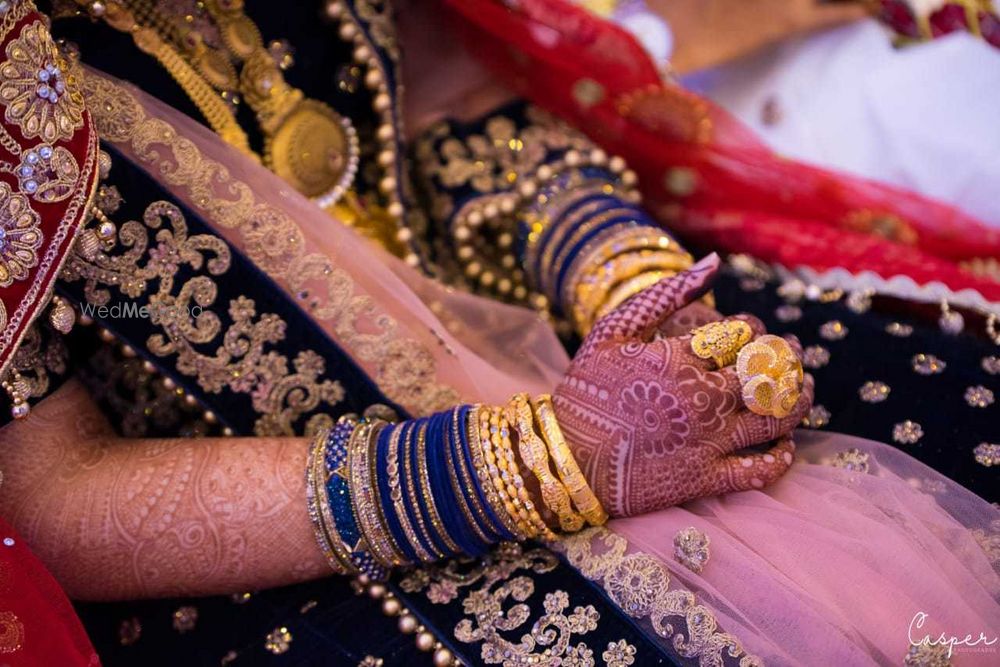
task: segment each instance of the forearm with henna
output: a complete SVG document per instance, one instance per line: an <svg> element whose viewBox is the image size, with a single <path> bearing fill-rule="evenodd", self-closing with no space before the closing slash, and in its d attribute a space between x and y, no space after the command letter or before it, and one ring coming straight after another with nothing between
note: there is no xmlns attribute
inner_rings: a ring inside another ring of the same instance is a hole
<svg viewBox="0 0 1000 667"><path fill-rule="evenodd" d="M95 600L210 594L270 587L314 578L330 572L314 541L306 509L304 473L308 445L300 438L164 439L132 440L117 437L80 384L72 381L35 408L29 418L3 428L0 464L5 480L0 490L0 511L27 540L72 597Z"/></svg>

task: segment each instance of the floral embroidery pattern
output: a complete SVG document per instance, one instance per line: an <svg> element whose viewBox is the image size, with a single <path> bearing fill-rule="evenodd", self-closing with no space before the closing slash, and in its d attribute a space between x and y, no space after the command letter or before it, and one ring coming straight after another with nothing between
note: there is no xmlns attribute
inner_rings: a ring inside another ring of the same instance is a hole
<svg viewBox="0 0 1000 667"><path fill-rule="evenodd" d="M83 124L84 99L78 88L78 74L71 70L69 63L60 55L53 40L42 22L36 21L25 26L18 37L10 41L6 50L7 59L0 68L0 104L6 105L5 120L19 127L25 138L39 137L47 143L70 139Z"/></svg>
<svg viewBox="0 0 1000 667"><path fill-rule="evenodd" d="M63 147L52 147L46 143L24 152L20 163L15 170L20 190L41 203L52 203L61 201L72 195L79 180L80 170L76 160L70 151Z"/></svg>
<svg viewBox="0 0 1000 667"><path fill-rule="evenodd" d="M481 657L485 663L514 667L537 665L541 667L595 667L594 650L585 643L574 640L597 629L601 616L592 605L571 607L569 593L560 590L547 594L542 602L543 614L536 618L517 643L506 638L501 633L517 631L534 618L529 600L536 589L530 575L514 575L519 572L540 573L551 571L558 563L557 556L544 549L524 550L520 544L503 544L481 560L462 563L457 560L415 571L401 581L401 588L408 592L426 591L427 598L436 604L445 604L457 598L460 589L475 587L462 601L466 618L456 626L454 636L462 642L482 642ZM621 639L609 645L603 656L605 664L626 667L628 657L634 658L637 649Z"/></svg>
<svg viewBox="0 0 1000 667"><path fill-rule="evenodd" d="M214 303L217 287L211 277L226 273L230 264L229 249L222 240L209 234L189 236L181 210L166 201L152 202L144 213L143 222L129 221L123 224L118 235L124 250L102 253L90 260L77 253L72 257L62 275L67 281L86 279L85 292L88 302L102 306L111 299L107 286L114 285L124 294L135 299L147 292L151 283L159 285L157 291L149 295L148 311L151 322L164 330L146 340L149 351L158 356L177 354L177 371L197 378L198 385L208 393L218 393L225 389L251 395L254 408L260 415L253 428L258 435L293 435L295 421L303 414L317 410L323 404L334 405L344 398L344 389L338 382L319 379L326 369L323 359L313 351L301 351L293 361L291 370L286 356L266 348L284 339L286 323L274 314L257 315L254 301L243 296L230 301L228 313L232 323L224 330L218 314L206 309ZM330 415L320 414L312 416L305 428L307 434L332 423ZM176 277L183 266L198 272L204 267L208 275L199 273L177 285ZM211 355L197 349L221 337L222 345ZM150 248L153 231L156 244ZM163 227L163 221L169 222L169 229Z"/></svg>
<svg viewBox="0 0 1000 667"><path fill-rule="evenodd" d="M718 631L716 618L709 608L697 603L693 592L678 588L670 589L670 574L660 562L640 552L626 553L628 546L626 539L602 527L587 529L566 538L560 544L569 562L585 576L602 584L606 593L625 613L635 618L647 620L656 634L666 639L681 657L697 659L699 665L722 665L727 657L738 658L740 667L755 667L763 664L757 656L747 655L738 639L732 635ZM603 656L609 664L629 665L634 655L622 646L610 646ZM600 547L600 554L594 547Z"/></svg>
<svg viewBox="0 0 1000 667"><path fill-rule="evenodd" d="M637 418L644 428L643 433L636 433L636 444L646 456L655 457L671 453L682 443L690 430L685 413L674 396L668 393L659 384L636 381L629 387L623 390L620 397L622 410L626 413Z"/></svg>
<svg viewBox="0 0 1000 667"><path fill-rule="evenodd" d="M24 280L29 276L29 269L37 265L38 259L37 252L43 241L43 235L40 228L41 219L38 213L32 209L26 197L13 191L6 183L0 181L0 287L7 287L17 280Z"/></svg>

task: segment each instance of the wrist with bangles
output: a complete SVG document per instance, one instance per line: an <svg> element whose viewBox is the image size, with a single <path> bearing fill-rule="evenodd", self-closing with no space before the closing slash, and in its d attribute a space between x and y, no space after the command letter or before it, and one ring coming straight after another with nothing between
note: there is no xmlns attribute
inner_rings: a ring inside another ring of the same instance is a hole
<svg viewBox="0 0 1000 667"><path fill-rule="evenodd" d="M317 543L332 570L339 573L363 573L375 579L384 579L392 568L461 555L478 556L500 541L532 539L558 540L554 525L564 532L574 532L588 525L602 525L608 517L583 475L563 437L548 395L532 399L520 393L503 406L464 405L423 418L394 423L379 419L344 418L313 438L307 465L307 505Z"/></svg>

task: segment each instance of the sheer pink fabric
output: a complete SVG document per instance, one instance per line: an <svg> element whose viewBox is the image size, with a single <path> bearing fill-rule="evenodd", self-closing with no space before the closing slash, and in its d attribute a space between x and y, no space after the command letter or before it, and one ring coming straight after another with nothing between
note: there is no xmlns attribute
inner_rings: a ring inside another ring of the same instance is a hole
<svg viewBox="0 0 1000 667"><path fill-rule="evenodd" d="M613 521L608 531L577 536L599 552L604 534L627 538L631 551L646 551L673 580L670 588L687 587L749 651L774 664L899 664L907 648L907 625L918 610L932 614L927 626L956 635L1000 630L1000 581L969 529L1000 531L1000 511L890 447L837 435L800 434L800 462L773 488L702 501L646 516ZM95 112L102 137L124 156L155 177L178 199L200 213L216 232L243 250L313 317L390 395L417 414L445 402L503 402L513 391L550 392L568 361L554 334L530 312L450 290L426 279L337 222L263 168L227 146L207 129L132 87L118 83L138 102L133 132L116 129L111 118ZM421 347L433 363L429 374L418 379L448 390L392 396L399 379L386 373L387 349L398 342ZM711 559L700 577L681 567L672 558L674 532L690 525L704 530L711 538ZM852 446L871 453L872 474L851 473L814 462ZM261 238L253 220L232 220L229 204L209 203L205 197L245 204L249 195L253 219L287 219L280 232ZM338 279L338 290L317 291L315 281L304 280L305 257L320 258ZM87 84L91 103L114 92L102 75L90 71ZM973 665L980 656L968 653L960 659ZM672 634L662 641L677 647ZM589 577L596 571L580 566Z"/></svg>

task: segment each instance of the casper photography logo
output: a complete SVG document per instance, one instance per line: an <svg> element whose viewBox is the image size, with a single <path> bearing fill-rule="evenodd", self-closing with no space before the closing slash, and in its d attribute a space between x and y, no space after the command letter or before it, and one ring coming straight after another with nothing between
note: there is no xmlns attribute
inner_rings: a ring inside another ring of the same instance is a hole
<svg viewBox="0 0 1000 667"><path fill-rule="evenodd" d="M941 623L935 623L927 612L919 611L913 616L908 629L909 644L916 650L923 649L945 654L950 659L956 653L974 653L983 654L1000 653L1000 639L996 631L968 628L956 633L952 627L943 632L930 632L930 626L940 627Z"/></svg>
<svg viewBox="0 0 1000 667"><path fill-rule="evenodd" d="M116 303L97 306L90 304L82 304L81 311L83 315L92 319L96 318L106 320L137 319L150 319L155 322L170 321L182 317L194 319L200 317L204 310L201 306L195 305L190 307L170 304L140 305L134 302L118 302Z"/></svg>

